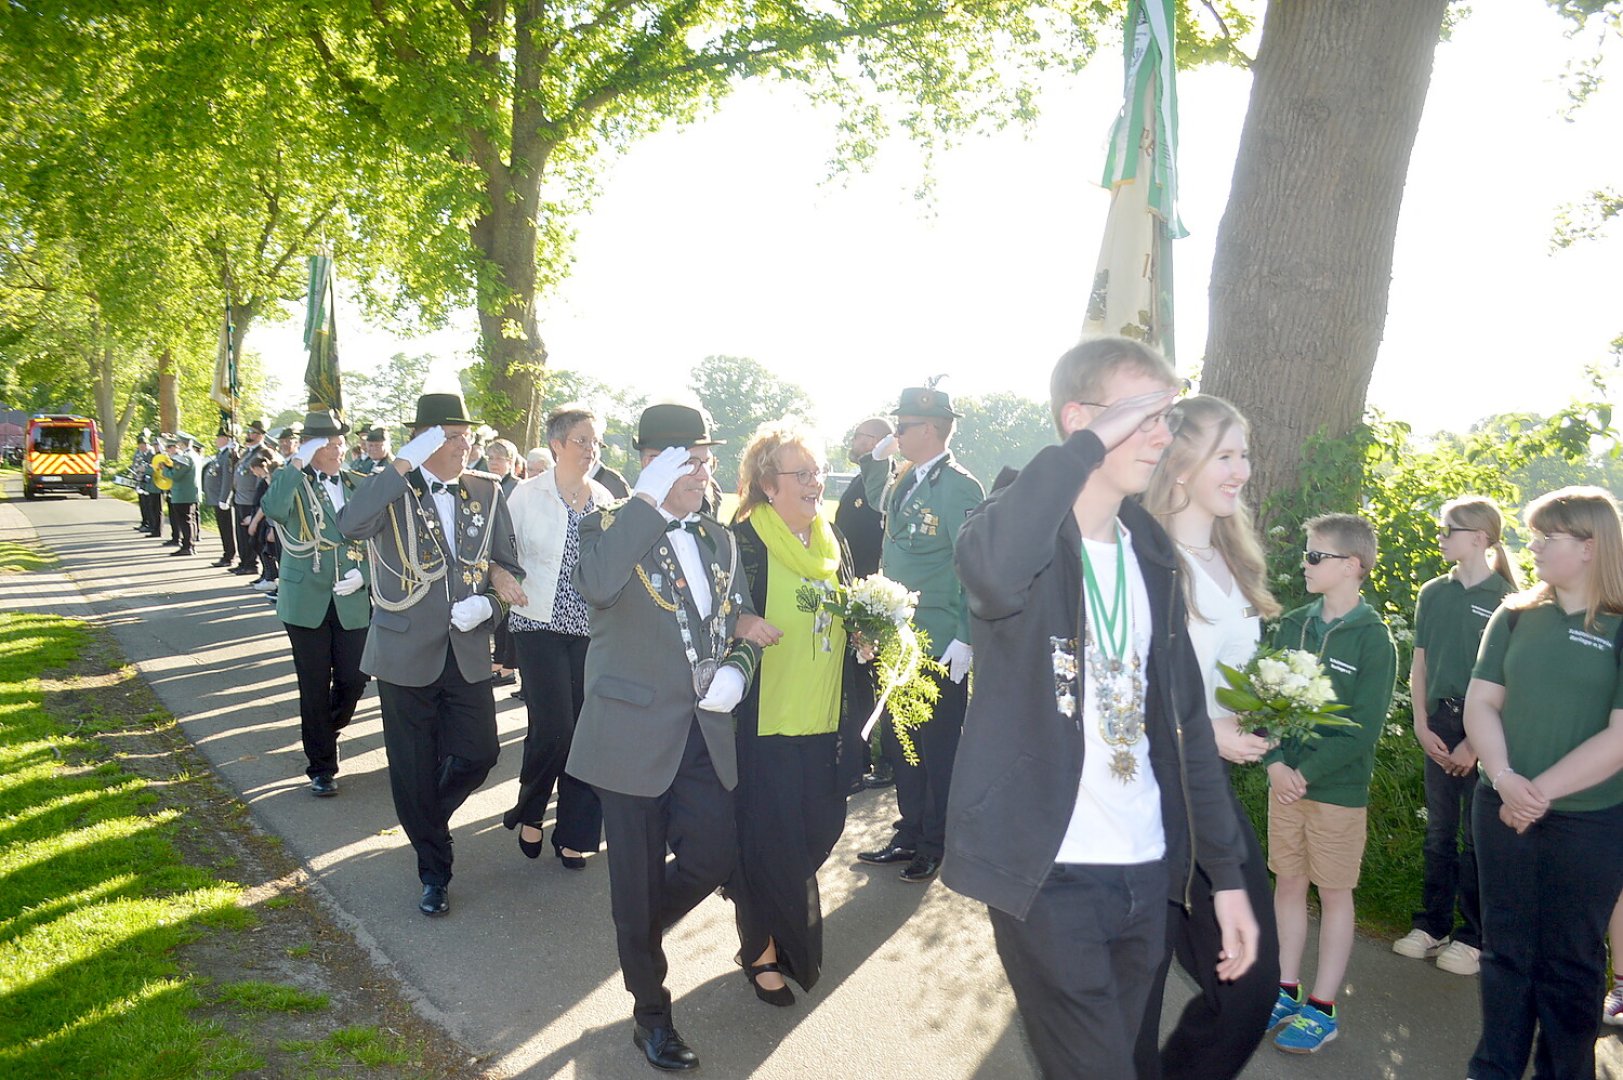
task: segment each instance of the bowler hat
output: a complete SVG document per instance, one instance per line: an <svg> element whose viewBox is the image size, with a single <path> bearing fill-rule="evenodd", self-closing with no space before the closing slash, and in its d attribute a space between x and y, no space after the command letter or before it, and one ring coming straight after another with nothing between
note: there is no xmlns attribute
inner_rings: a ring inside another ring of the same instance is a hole
<svg viewBox="0 0 1623 1080"><path fill-rule="evenodd" d="M308 412L303 422L302 433L304 438L309 439L349 434L351 428L342 418L342 414L334 410L328 409Z"/></svg>
<svg viewBox="0 0 1623 1080"><path fill-rule="evenodd" d="M296 439L303 435L304 431L304 425L300 422L295 422L279 430L277 434L277 439Z"/></svg>
<svg viewBox="0 0 1623 1080"><path fill-rule="evenodd" d="M661 403L647 407L641 415L634 447L639 450L719 445L724 445L726 441L713 439L710 433L712 421L708 413L701 407L675 403Z"/></svg>
<svg viewBox="0 0 1623 1080"><path fill-rule="evenodd" d="M428 393L418 397L416 415L412 425L415 428L425 428L440 425L471 425L477 422L468 417L465 403L461 393Z"/></svg>
<svg viewBox="0 0 1623 1080"><path fill-rule="evenodd" d="M364 439L369 442L380 442L387 441L388 435L383 425L378 424L374 424L363 429Z"/></svg>
<svg viewBox="0 0 1623 1080"><path fill-rule="evenodd" d="M222 421L218 427L216 433L216 437L222 437L231 438L235 437L236 432L233 424L228 421Z"/></svg>
<svg viewBox="0 0 1623 1080"><path fill-rule="evenodd" d="M268 433L265 423L263 419L254 419L248 426L247 430L258 433L262 435Z"/></svg>
<svg viewBox="0 0 1623 1080"><path fill-rule="evenodd" d="M949 397L947 393L928 387L910 387L902 391L898 406L892 414L899 415L953 419L962 416L951 408Z"/></svg>

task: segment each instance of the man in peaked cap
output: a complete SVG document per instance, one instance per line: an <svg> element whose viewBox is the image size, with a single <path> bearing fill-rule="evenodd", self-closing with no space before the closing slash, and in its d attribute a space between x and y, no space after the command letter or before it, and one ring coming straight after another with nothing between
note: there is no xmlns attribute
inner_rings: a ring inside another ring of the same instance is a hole
<svg viewBox="0 0 1623 1080"><path fill-rule="evenodd" d="M374 424L365 429L363 433L365 452L352 468L362 475L368 475L389 466L394 459L390 451L388 432L382 424Z"/></svg>
<svg viewBox="0 0 1623 1080"><path fill-rule="evenodd" d="M890 845L857 856L869 864L906 863L900 878L910 883L927 883L938 874L945 847L945 817L954 759L968 701L968 676L972 657L966 596L953 564L955 539L967 515L985 498L981 483L954 460L947 446L958 417L946 393L929 386L903 389L897 408L894 433L881 438L859 464L869 502L878 507L882 516L881 571L919 596L914 622L928 634L932 654L948 670L945 677L933 676L941 693L931 719L910 732L919 763L908 764L891 723L884 727L885 754L894 764L898 808L902 821ZM889 458L899 455L905 465L892 471Z"/></svg>
<svg viewBox="0 0 1623 1080"><path fill-rule="evenodd" d="M348 539L369 541L374 607L361 664L362 670L378 679L393 799L404 831L415 849L422 890L418 909L428 917L446 914L452 869L450 817L494 767L499 750L490 663L494 621L507 615L507 603L523 601L515 577L522 573L508 509L495 476L466 471L471 420L460 393L433 393L419 397L412 437L390 465L359 482L338 514L339 529Z"/></svg>
<svg viewBox="0 0 1623 1080"><path fill-rule="evenodd" d="M284 467L274 474L260 504L264 516L276 524L283 551L278 581L277 611L290 640L299 691L301 734L311 794L327 798L337 793L338 733L349 724L369 679L361 668L370 615L366 545L345 538L339 530L337 517L363 477L341 468L343 437L350 429L334 411L309 412L303 426L304 440Z"/></svg>
<svg viewBox="0 0 1623 1080"><path fill-rule="evenodd" d="M636 443L644 465L632 498L583 518L574 585L592 609L592 645L586 656L585 701L573 737L566 771L598 790L608 845L611 903L624 982L634 999L634 1043L656 1069L683 1070L698 1067L698 1059L673 1026L662 933L728 879L738 859L733 800L737 771L732 710L741 699L758 663L759 642L743 639L751 632L763 642L768 626L753 616L732 533L698 509L709 488L713 440L708 420L698 408L679 404L655 404L642 412Z"/></svg>
<svg viewBox="0 0 1623 1080"><path fill-rule="evenodd" d="M258 549L247 527L254 512L254 497L259 479L252 472L253 463L258 459L268 433L263 419L254 419L244 432L244 442L235 467L230 474L230 518L222 511L221 531L234 526L237 560L237 565L228 571L233 574L258 576L260 572Z"/></svg>
<svg viewBox="0 0 1623 1080"><path fill-rule="evenodd" d="M170 498L171 525L178 531L179 543L171 556L187 556L195 554L195 547L199 528L198 511L203 462L197 452L200 442L187 433L178 433L175 448L170 451L171 464L163 469L171 483Z"/></svg>
<svg viewBox="0 0 1623 1080"><path fill-rule="evenodd" d="M223 568L230 567L236 560L236 533L231 516L235 469L239 461L239 453L232 424L229 420L221 422L215 437L215 453L204 469L203 484L203 500L216 509L218 530L224 555L212 565Z"/></svg>

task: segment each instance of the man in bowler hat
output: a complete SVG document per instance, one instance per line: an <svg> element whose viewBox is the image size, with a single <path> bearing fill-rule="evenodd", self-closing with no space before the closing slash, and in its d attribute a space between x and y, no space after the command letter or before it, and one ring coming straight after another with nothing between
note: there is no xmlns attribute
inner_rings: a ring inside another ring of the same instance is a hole
<svg viewBox="0 0 1623 1080"><path fill-rule="evenodd" d="M938 874L945 847L945 816L953 766L968 700L968 676L972 659L967 602L953 562L956 537L966 518L985 496L979 481L955 461L947 445L958 417L946 393L929 386L903 389L897 409L894 433L881 438L859 463L867 498L882 514L881 570L889 577L920 595L914 622L928 634L932 654L947 669L946 677L932 676L940 693L931 719L910 733L919 761L907 763L891 724L884 725L883 749L894 765L900 825L889 846L857 855L868 864L906 863L899 877L909 883L927 883ZM892 474L889 459L899 453L906 465Z"/></svg>
<svg viewBox="0 0 1623 1080"><path fill-rule="evenodd" d="M360 482L339 512L339 530L348 539L369 541L373 608L361 669L378 679L393 799L404 831L416 852L422 890L418 910L431 917L447 913L452 861L450 818L493 768L499 751L490 662L493 622L507 615L492 578L507 573L508 603L520 597L513 578L521 572L512 525L495 476L465 471L472 423L460 394L424 394L419 398L412 437L391 465Z"/></svg>
<svg viewBox="0 0 1623 1080"><path fill-rule="evenodd" d="M388 432L380 423L364 429L363 435L365 452L353 466L354 471L363 475L368 475L388 467L394 461L390 451Z"/></svg>
<svg viewBox="0 0 1623 1080"><path fill-rule="evenodd" d="M624 983L634 999L634 1042L651 1066L666 1070L695 1069L699 1060L674 1028L662 941L663 932L727 880L736 864L737 846L732 795L737 776L732 710L741 699L758 663L758 645L740 638L751 605L731 533L699 509L710 482L713 440L704 413L684 404L657 404L643 411L636 444L644 465L632 497L622 504L595 512L582 520L574 585L592 609L592 646L587 655L585 701L574 735L566 770L599 791L608 846L611 904Z"/></svg>
<svg viewBox="0 0 1623 1080"><path fill-rule="evenodd" d="M285 466L274 474L260 504L265 517L276 524L283 550L278 581L277 612L289 635L299 691L302 740L311 794L322 798L337 795L338 733L350 722L369 678L360 670L370 616L365 543L346 539L338 529L338 516L363 477L341 468L342 438L350 429L335 412L309 412L304 423L305 440Z"/></svg>
<svg viewBox="0 0 1623 1080"><path fill-rule="evenodd" d="M259 548L247 526L254 513L254 500L258 479L252 472L254 462L258 460L265 444L267 430L263 420L255 418L244 432L244 443L230 482L230 513L229 518L222 510L220 526L223 531L234 524L237 565L227 572L239 575L259 575Z"/></svg>

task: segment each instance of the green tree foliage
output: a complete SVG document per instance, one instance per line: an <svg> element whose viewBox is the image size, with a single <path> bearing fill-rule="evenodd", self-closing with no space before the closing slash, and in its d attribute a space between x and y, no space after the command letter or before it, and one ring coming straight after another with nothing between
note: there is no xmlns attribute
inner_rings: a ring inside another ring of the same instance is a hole
<svg viewBox="0 0 1623 1080"><path fill-rule="evenodd" d="M416 402L435 356L425 353L409 356L403 352L395 352L375 373L349 372L344 373L344 392L349 405L347 412L351 424L357 426L375 423L383 425L398 445L406 427L414 417Z"/></svg>
<svg viewBox="0 0 1623 1080"><path fill-rule="evenodd" d="M762 423L786 420L809 421L813 414L812 399L803 388L781 378L757 361L749 358L711 355L693 368L689 386L715 422L713 437L726 441L726 447L718 448L717 481L725 492L737 491L739 461L746 443Z"/></svg>
<svg viewBox="0 0 1623 1080"><path fill-rule="evenodd" d="M1022 469L1040 449L1056 441L1056 434L1048 405L1009 392L997 392L981 396L971 396L955 399L954 408L963 415L957 422L951 445L955 458L989 490L1003 468Z"/></svg>

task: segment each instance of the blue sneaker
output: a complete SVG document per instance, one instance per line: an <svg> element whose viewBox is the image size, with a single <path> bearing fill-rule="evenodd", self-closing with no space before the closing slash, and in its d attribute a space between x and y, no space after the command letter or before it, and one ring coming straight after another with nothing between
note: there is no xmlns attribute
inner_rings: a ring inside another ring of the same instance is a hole
<svg viewBox="0 0 1623 1080"><path fill-rule="evenodd" d="M1299 996L1294 996L1280 988L1266 1031L1271 1031L1282 1023L1295 1018L1302 1010L1302 1001ZM1297 995L1302 992L1298 988Z"/></svg>
<svg viewBox="0 0 1623 1080"><path fill-rule="evenodd" d="M1333 1010L1328 1015L1309 1002L1302 1005L1296 1018L1274 1039L1274 1045L1284 1052L1302 1054L1314 1053L1336 1037L1339 1028Z"/></svg>

